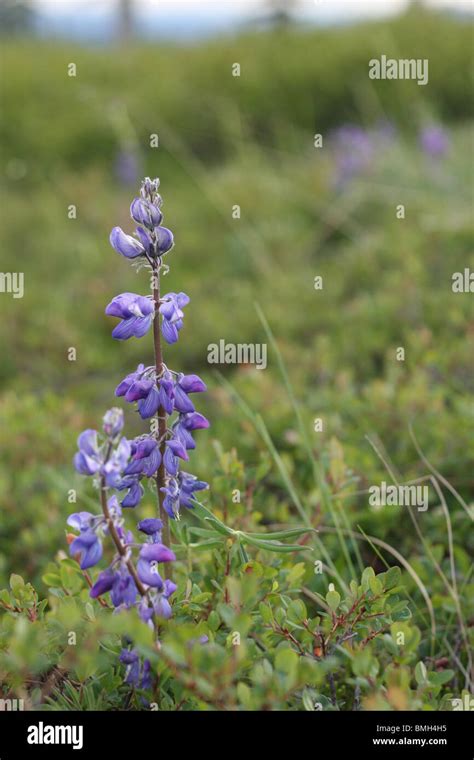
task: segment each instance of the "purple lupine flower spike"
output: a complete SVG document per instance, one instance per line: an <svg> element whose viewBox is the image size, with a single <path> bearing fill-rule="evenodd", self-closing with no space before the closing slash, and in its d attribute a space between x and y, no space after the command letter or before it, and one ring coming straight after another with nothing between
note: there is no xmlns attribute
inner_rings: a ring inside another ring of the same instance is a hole
<svg viewBox="0 0 474 760"><path fill-rule="evenodd" d="M130 440L123 435L123 412L115 407L105 413L101 431L86 429L79 437L74 463L79 473L93 478L101 493L102 515L81 511L69 516L68 523L77 533L70 542L70 552L84 570L96 565L103 556L103 539L113 539L116 551L108 567L97 574L90 590L93 600L109 593L112 605L120 611L135 607L141 620L156 633L158 620L171 618L171 598L178 588L169 578L169 564L177 559L170 547L169 518L179 519L180 508L193 508L196 492L209 488L208 484L181 470L182 462L189 459L188 451L196 448L192 432L209 426L207 419L196 411L190 395L206 391L206 385L196 374L176 373L163 363L159 345L152 366L140 364L117 385L114 395L135 406L142 420L157 417L153 435L145 434ZM170 345L177 341L184 322L184 309L191 301L184 292L171 292L159 298L159 276L163 257L175 246L172 230L163 226L162 200L158 192L159 180L146 178L130 207L131 217L137 226L133 236L114 226L109 236L112 247L138 269L147 268L153 275L152 293L148 295L126 292L116 295L106 307L106 314L120 320L111 333L118 340L144 336L154 322L161 329L153 333L160 344L160 332ZM162 519L151 517L141 520L137 526L143 537L139 545L126 525L126 509L138 507L144 495L146 479L155 479L160 492L164 494ZM141 689L152 687L152 671L150 661L141 658L129 640L119 657L125 668L125 682ZM163 578L158 568L164 564Z"/></svg>

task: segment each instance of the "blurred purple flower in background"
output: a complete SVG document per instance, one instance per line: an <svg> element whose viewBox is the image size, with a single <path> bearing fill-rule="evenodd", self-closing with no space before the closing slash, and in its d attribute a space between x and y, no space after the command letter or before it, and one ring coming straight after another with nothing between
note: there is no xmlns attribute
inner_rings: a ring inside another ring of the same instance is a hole
<svg viewBox="0 0 474 760"><path fill-rule="evenodd" d="M115 160L114 171L117 178L121 183L126 186L135 185L141 173L140 161L136 150L131 147L124 147L119 150Z"/></svg>
<svg viewBox="0 0 474 760"><path fill-rule="evenodd" d="M445 155L448 151L450 146L450 142L448 134L444 128L440 125L434 124L423 126L419 134L419 143L424 153L433 158L439 158Z"/></svg>
<svg viewBox="0 0 474 760"><path fill-rule="evenodd" d="M370 166L373 158L374 150L374 146L373 139L367 131L357 125L347 124L337 129L332 135L332 141L336 156L336 173L335 180L336 186L343 186L356 176L366 171Z"/></svg>

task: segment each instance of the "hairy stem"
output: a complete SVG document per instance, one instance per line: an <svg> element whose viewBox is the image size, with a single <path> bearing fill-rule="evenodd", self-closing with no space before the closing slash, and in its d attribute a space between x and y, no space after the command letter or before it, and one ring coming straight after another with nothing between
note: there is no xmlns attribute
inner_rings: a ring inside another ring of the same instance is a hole
<svg viewBox="0 0 474 760"><path fill-rule="evenodd" d="M164 544L169 547L171 542L170 531L169 518L163 506L164 496L160 489L165 486L165 482L166 476L164 464L165 442L167 426L166 419L166 413L161 405L157 412L157 428L155 432L156 437L160 444L161 462L156 477L156 484L160 518L163 523L162 539ZM155 358L156 380L157 386L159 383L159 378L163 370L163 363L161 341L159 308L160 302L160 267L156 258L153 265L153 297L155 305L155 313L153 325L154 347ZM165 577L170 578L170 569L168 562L164 567Z"/></svg>
<svg viewBox="0 0 474 760"><path fill-rule="evenodd" d="M107 526L110 534L120 556L124 557L127 552L126 548L122 542L117 532L108 508L105 479L102 476L100 486L100 494L102 511L107 522ZM146 596L147 592L139 578L135 567L131 559L127 559L126 564L127 568L134 581L139 592L142 596Z"/></svg>

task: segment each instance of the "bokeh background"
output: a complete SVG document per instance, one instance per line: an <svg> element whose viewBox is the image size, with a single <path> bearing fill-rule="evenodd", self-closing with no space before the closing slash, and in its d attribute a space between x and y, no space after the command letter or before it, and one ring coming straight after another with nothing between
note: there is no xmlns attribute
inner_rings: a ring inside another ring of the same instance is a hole
<svg viewBox="0 0 474 760"><path fill-rule="evenodd" d="M185 290L192 298L180 343L166 351L169 366L201 374L210 388L202 410L212 419L212 430L203 433L191 469L212 484L210 508L231 509L231 488L242 488L248 495L247 505L265 521L287 522L298 518L279 461L320 528L334 529L334 515L324 508L323 492L341 495L341 519L385 540L409 559L429 588L431 571L407 515L395 509L374 510L368 506L366 488L389 476L366 436L376 443L404 482L427 473L410 437L410 424L427 458L470 504L474 491L472 457L474 323L471 294L452 293L451 274L472 265L472 23L468 3L291 2L180 2L19 2L1 1L1 166L2 172L1 271L25 273L24 299L0 293L0 504L0 586L16 571L45 591L41 578L46 564L66 547L64 524L69 511L68 489L77 488L80 502L89 492L71 466L76 437L83 427L97 427L120 379L151 354L150 340L115 343L103 308L117 292L146 289L146 276L135 274L108 244L109 229L118 224L131 231L127 208L143 175L160 176L166 224L176 233L166 290ZM264 372L244 366L209 367L206 346L222 339L236 343L269 342L269 366ZM423 88L412 81L370 81L368 59L380 56L429 59L429 84ZM421 517L427 542L441 560L446 552L446 526L438 508ZM469 573L469 516L452 500L457 561ZM312 446L312 462L298 427L287 381ZM126 411L129 436L143 429L130 409ZM340 551L328 533L327 544L337 565ZM325 420L322 434L313 431L315 416ZM324 276L324 290L314 291L315 276ZM397 204L406 206L406 219L396 219ZM314 148L314 133L323 135L323 149ZM242 465L221 455L234 449ZM395 360L398 346L405 347L405 362ZM77 206L77 219L67 218L70 204ZM159 148L150 148L151 134L159 135ZM77 361L68 361L68 348L76 348ZM70 62L77 66L77 77L67 76ZM231 217L234 204L241 207L241 219ZM235 62L241 65L241 77L231 76ZM378 561L366 545L365 561ZM275 447L272 455L261 419ZM315 483L313 461L321 468Z"/></svg>

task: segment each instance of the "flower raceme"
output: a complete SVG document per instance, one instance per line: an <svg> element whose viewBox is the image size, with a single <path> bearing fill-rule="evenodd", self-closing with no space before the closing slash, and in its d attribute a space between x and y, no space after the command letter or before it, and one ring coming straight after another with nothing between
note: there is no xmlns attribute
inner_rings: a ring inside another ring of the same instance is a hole
<svg viewBox="0 0 474 760"><path fill-rule="evenodd" d="M155 307L150 296L141 296L137 294L126 292L114 297L106 308L105 313L110 316L114 316L123 320L112 330L112 337L118 340L126 340L132 337L142 338L150 328L154 318ZM162 316L162 334L168 344L176 343L184 323L183 319L184 315L182 309L189 303L190 299L184 292L179 293L170 293L164 296L160 302L159 311Z"/></svg>
<svg viewBox="0 0 474 760"><path fill-rule="evenodd" d="M169 519L178 520L182 509L192 509L196 492L208 489L208 484L180 468L189 458L189 452L196 448L193 432L209 427L209 421L195 409L193 394L206 392L206 385L198 375L173 371L164 364L161 357L160 334L169 345L175 343L183 326L184 308L191 301L184 292L172 292L159 297L159 282L163 258L174 246L173 232L163 226L162 198L158 193L159 181L146 178L142 184L139 197L134 198L130 207L131 218L137 226L134 237L115 226L110 233L110 244L123 257L150 270L153 277L153 293L147 296L125 291L111 299L105 313L120 320L111 333L114 338L123 341L132 337L143 338L154 324L155 361L153 365L140 364L117 385L114 395L135 406L142 420L156 418L155 431L129 439L122 434L124 423L123 411L116 406L105 413L101 432L89 428L79 435L74 463L77 473L91 477L100 494L102 513L78 512L69 517L68 524L76 533L70 544L70 553L85 571L102 561L105 540L110 538L115 550L106 568L94 578L89 594L94 599L108 593L116 611L135 607L144 623L156 631L157 621L172 617L171 598L177 587L169 577L169 566L177 559L170 546ZM125 667L125 682L144 689L152 685L150 662L141 659L133 647L121 650L120 660ZM138 522L137 527L142 539L137 541L132 531L125 527L125 512L138 506L144 497L151 479L158 495L159 517L148 517Z"/></svg>

